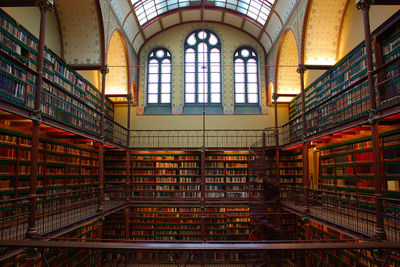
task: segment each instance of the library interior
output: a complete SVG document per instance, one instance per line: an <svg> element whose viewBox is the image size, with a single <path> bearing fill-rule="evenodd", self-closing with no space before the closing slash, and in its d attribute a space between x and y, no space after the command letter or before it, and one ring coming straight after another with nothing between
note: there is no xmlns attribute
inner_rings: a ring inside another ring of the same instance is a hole
<svg viewBox="0 0 400 267"><path fill-rule="evenodd" d="M86 266L195 267L288 267L335 266L400 267L400 0L0 0L0 265L8 267Z"/></svg>

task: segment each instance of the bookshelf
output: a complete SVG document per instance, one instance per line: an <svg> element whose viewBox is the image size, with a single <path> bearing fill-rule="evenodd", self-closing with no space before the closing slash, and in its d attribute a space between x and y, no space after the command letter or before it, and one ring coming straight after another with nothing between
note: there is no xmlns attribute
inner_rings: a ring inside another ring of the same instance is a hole
<svg viewBox="0 0 400 267"><path fill-rule="evenodd" d="M196 153L176 151L174 152L156 153L152 154L143 152L133 153L131 154L133 193L134 197L150 199L201 199L200 155Z"/></svg>
<svg viewBox="0 0 400 267"><path fill-rule="evenodd" d="M44 116L51 118L94 135L99 136L101 109L100 111L101 97L100 92L91 84L80 75L72 69L50 50L45 48L44 55L44 59L42 93L42 105L41 110ZM18 106L32 110L34 109L34 98L36 86L38 44L38 40L31 34L0 9L0 98L5 101ZM113 104L109 98L106 98L106 116L112 120L114 115L114 109ZM106 134L109 136L113 134L112 124L108 124Z"/></svg>
<svg viewBox="0 0 400 267"><path fill-rule="evenodd" d="M37 184L37 189L39 194L49 194L94 188L98 187L98 151L93 149L89 146L61 142L47 137L41 137L39 145L39 170ZM30 176L31 142L31 136L27 134L10 130L6 128L0 128L0 181L1 187L0 196L2 200L26 196L29 190Z"/></svg>
<svg viewBox="0 0 400 267"><path fill-rule="evenodd" d="M248 170L248 162L250 159L249 153L245 151L238 151L237 153L227 152L209 152L206 156L205 171L206 179L205 183L206 185L206 199L227 199L238 200L249 199L251 190L252 196L262 196L261 186L256 186L262 181L258 181L255 177L250 176Z"/></svg>
<svg viewBox="0 0 400 267"><path fill-rule="evenodd" d="M310 85L305 89L306 119L306 132L308 136L316 134L344 123L352 121L361 117L367 117L369 110L369 100L367 75L366 52L365 42L362 42L346 55L329 70L324 73ZM377 105L380 110L392 107L400 103L400 83L398 58L400 54L400 48L399 44L400 36L400 27L398 16L395 15L373 32L372 37L373 51L373 68L379 70L376 76L374 75L375 82L378 86L377 95ZM296 141L300 139L302 126L301 119L301 98L299 94L289 103L289 133L290 141Z"/></svg>
<svg viewBox="0 0 400 267"><path fill-rule="evenodd" d="M282 185L299 186L303 186L302 177L302 153L300 149L295 149L293 150L285 150L281 151L279 157L280 157L279 161L280 183Z"/></svg>

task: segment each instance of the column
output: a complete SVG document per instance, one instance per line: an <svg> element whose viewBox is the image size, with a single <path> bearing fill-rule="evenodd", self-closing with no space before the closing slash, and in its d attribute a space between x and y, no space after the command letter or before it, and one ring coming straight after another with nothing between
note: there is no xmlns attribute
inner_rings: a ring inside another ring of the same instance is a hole
<svg viewBox="0 0 400 267"><path fill-rule="evenodd" d="M127 139L126 143L127 149L126 153L127 159L128 168L127 169L127 182L126 180L127 186L127 198L128 200L132 199L133 185L131 170L130 155L130 150L129 152L130 144L130 133L131 113L131 106L133 98L132 93L128 93L127 98L128 102L127 113Z"/></svg>
<svg viewBox="0 0 400 267"><path fill-rule="evenodd" d="M301 106L302 114L301 112L302 128L302 148L303 146L302 153L303 175L303 183L304 205L304 212L307 213L309 212L309 203L308 199L309 183L309 171L308 156L308 152L309 142L305 140L307 135L306 131L306 127L305 104L305 97L304 78L304 74L306 70L305 66L299 65L298 66L297 71L300 75L301 96L302 102L301 101Z"/></svg>
<svg viewBox="0 0 400 267"><path fill-rule="evenodd" d="M276 156L275 161L276 159L275 174L275 178L278 185L280 184L279 162L280 153L279 148L279 136L278 117L278 111L277 104L278 96L276 88L274 94L273 92L274 105L275 115L274 113L275 119L274 117L275 123L275 147Z"/></svg>
<svg viewBox="0 0 400 267"><path fill-rule="evenodd" d="M39 140L40 124L42 123L41 112L41 94L43 71L44 48L47 16L47 12L53 11L53 1L49 0L38 0L35 4L39 7L41 15L39 39L38 53L37 62L38 60L37 71L37 81L35 91L35 101L34 110L31 115L33 125L32 126L32 137L31 158L30 181L30 185L29 194L31 199L30 214L28 222L28 229L26 235L27 238L32 238L37 235L36 222L36 196L37 184L39 153Z"/></svg>
<svg viewBox="0 0 400 267"><path fill-rule="evenodd" d="M104 179L104 142L105 112L105 92L106 80L106 76L109 71L109 70L105 64L100 70L102 78L102 82L101 87L102 85L101 98L101 112L100 131L99 154L99 201L98 212L101 212L100 213L104 211Z"/></svg>
<svg viewBox="0 0 400 267"><path fill-rule="evenodd" d="M374 2L371 0L360 0L356 5L357 9L362 11L363 17L364 33L366 48L366 54L367 66L368 88L370 99L369 121L371 124L371 134L373 150L374 169L375 185L376 209L376 225L375 238L378 240L386 240L386 235L384 227L384 220L382 212L382 202L381 198L383 195L382 185L381 162L380 156L381 154L381 150L379 136L379 127L378 122L380 115L376 106L376 99L373 74L373 66L371 40L369 14L370 5Z"/></svg>

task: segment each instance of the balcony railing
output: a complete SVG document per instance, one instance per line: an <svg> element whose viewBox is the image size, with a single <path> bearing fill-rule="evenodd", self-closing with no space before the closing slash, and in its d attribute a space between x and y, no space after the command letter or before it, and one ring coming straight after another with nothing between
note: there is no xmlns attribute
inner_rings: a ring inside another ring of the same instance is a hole
<svg viewBox="0 0 400 267"><path fill-rule="evenodd" d="M373 239L376 229L376 216L375 205L377 197L369 195L331 191L325 190L309 189L308 199L310 215L329 222L333 223L342 227L369 237ZM400 241L400 199L395 199L379 197L383 204L383 216L387 239L391 241ZM281 195L282 203L286 206L299 211L304 211L304 188L292 186L281 186Z"/></svg>
<svg viewBox="0 0 400 267"><path fill-rule="evenodd" d="M201 148L203 145L203 130L134 130L130 132L130 146L135 149L158 148ZM248 149L253 144L262 140L264 132L266 139L266 146L275 146L275 138L273 130L205 130L204 143L206 148L239 148Z"/></svg>
<svg viewBox="0 0 400 267"><path fill-rule="evenodd" d="M44 195L39 195L35 197L36 203L36 229L38 234L42 235L60 229L66 226L83 220L95 215L98 209L99 189L86 190ZM0 240L17 240L24 239L28 226L28 220L30 212L32 197L25 197L20 198L0 201ZM111 197L113 198L107 198L104 202L104 206L106 210L112 209L124 203L122 198ZM108 195L117 189L113 188L105 188L105 194Z"/></svg>

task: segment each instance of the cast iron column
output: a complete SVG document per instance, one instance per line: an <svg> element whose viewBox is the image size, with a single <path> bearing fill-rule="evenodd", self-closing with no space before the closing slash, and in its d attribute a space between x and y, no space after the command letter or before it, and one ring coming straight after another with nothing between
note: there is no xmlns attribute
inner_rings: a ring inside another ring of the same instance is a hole
<svg viewBox="0 0 400 267"><path fill-rule="evenodd" d="M386 240L386 235L384 227L384 220L382 212L382 187L381 164L380 156L381 152L379 136L379 131L378 120L380 116L376 106L376 99L373 74L373 65L371 41L369 14L370 5L374 2L371 0L362 0L356 4L357 9L362 11L363 17L364 33L366 48L366 52L368 84L368 88L370 99L369 121L371 125L373 153L375 186L376 208L376 225L375 238L378 240Z"/></svg>
<svg viewBox="0 0 400 267"><path fill-rule="evenodd" d="M128 200L132 199L133 186L133 182L131 179L131 172L130 153L129 149L130 147L130 132L131 112L131 106L133 98L132 94L130 92L127 97L128 102L127 113L128 111L127 118L127 139L126 143L127 149L126 153L127 159L127 166L128 164L127 171L127 182L126 180L127 186L127 198Z"/></svg>
<svg viewBox="0 0 400 267"><path fill-rule="evenodd" d="M34 110L31 115L33 124L32 127L32 138L31 157L30 180L30 185L29 194L31 199L30 210L30 214L28 222L28 227L26 235L27 238L33 238L37 233L35 219L36 221L36 202L37 180L38 173L39 151L39 140L40 124L42 123L41 112L41 94L44 60L44 48L46 27L47 13L53 10L53 1L45 0L38 0L35 4L39 7L41 15L39 39L37 62L38 62L37 69L37 76L35 92Z"/></svg>
<svg viewBox="0 0 400 267"><path fill-rule="evenodd" d="M104 202L103 204L104 198L104 141L105 135L104 137L105 117L105 94L106 80L106 76L109 71L109 70L105 64L101 69L102 80L101 105L101 112L100 131L99 154L99 203L98 210L101 214L104 210Z"/></svg>
<svg viewBox="0 0 400 267"><path fill-rule="evenodd" d="M306 107L305 102L305 97L304 78L304 74L306 70L305 66L299 65L297 69L297 71L300 75L301 97L301 106L302 114L301 112L302 128L302 148L303 146L302 153L303 174L304 200L304 212L307 213L309 212L309 202L308 198L309 184L309 178L308 149L309 143L306 139L306 134L307 136L306 129L306 120L305 111Z"/></svg>
<svg viewBox="0 0 400 267"><path fill-rule="evenodd" d="M278 114L277 103L278 97L277 92L274 92L273 96L274 100L274 105L275 115L274 113L275 119L275 144L276 156L275 177L276 181L274 181L278 183L278 186L280 181L279 164L279 159L280 155L279 150L279 135L278 118Z"/></svg>

